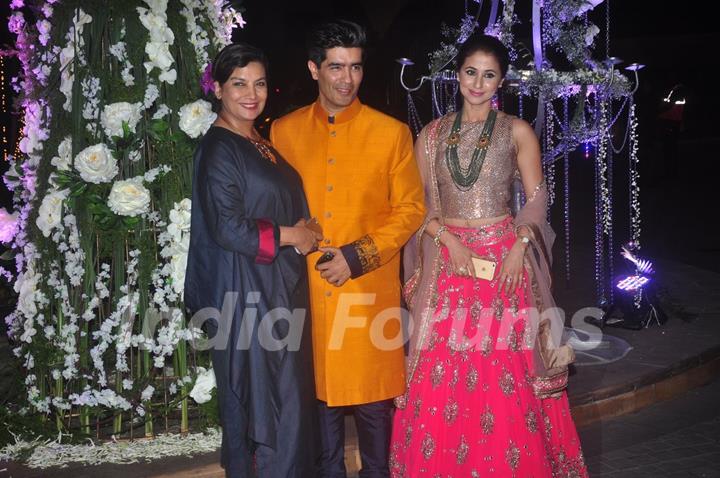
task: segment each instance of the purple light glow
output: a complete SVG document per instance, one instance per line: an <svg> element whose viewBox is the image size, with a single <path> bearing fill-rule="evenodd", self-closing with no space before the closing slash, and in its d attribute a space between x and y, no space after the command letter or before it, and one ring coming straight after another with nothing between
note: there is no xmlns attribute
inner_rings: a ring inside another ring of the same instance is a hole
<svg viewBox="0 0 720 478"><path fill-rule="evenodd" d="M625 278L617 283L616 287L621 290L626 291L634 291L643 287L650 279L644 276L633 275Z"/></svg>

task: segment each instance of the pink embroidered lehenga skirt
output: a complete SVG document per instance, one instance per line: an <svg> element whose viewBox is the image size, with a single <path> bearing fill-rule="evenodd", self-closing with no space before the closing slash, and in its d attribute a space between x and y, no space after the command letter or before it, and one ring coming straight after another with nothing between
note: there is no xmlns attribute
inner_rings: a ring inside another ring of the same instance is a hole
<svg viewBox="0 0 720 478"><path fill-rule="evenodd" d="M502 259L512 246L515 238L511 222L507 220L480 228L450 228L463 242L480 256L498 261L494 281L451 275L448 269L448 250L442 247L437 288L437 309L427 345L420 353L416 369L409 386L405 408L396 410L391 445L391 475L396 478L542 477L583 477L587 475L579 440L570 414L566 392L561 392L558 397L541 399L536 396L530 381L533 351L523 345L528 336L522 310L526 307L527 274L520 289L509 297L499 290L499 273Z"/></svg>

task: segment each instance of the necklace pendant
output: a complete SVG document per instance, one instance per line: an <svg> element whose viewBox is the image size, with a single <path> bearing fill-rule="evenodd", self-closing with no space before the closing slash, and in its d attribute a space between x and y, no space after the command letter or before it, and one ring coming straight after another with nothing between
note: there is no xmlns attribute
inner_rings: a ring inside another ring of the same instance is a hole
<svg viewBox="0 0 720 478"><path fill-rule="evenodd" d="M459 144L460 140L460 136L459 132L452 132L446 141L446 144L451 147L453 146L457 146Z"/></svg>
<svg viewBox="0 0 720 478"><path fill-rule="evenodd" d="M489 146L490 140L489 136L485 135L483 135L478 139L477 144L477 148L481 149L485 149Z"/></svg>

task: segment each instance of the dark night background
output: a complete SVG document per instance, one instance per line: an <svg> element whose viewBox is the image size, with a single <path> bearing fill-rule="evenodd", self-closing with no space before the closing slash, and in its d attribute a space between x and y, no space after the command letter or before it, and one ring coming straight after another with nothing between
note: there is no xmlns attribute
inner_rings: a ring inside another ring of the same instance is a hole
<svg viewBox="0 0 720 478"><path fill-rule="evenodd" d="M717 221L711 207L716 201L717 153L720 137L714 118L720 107L713 62L720 44L720 28L699 2L663 2L647 0L611 0L610 54L628 63L636 62L648 65L640 73L640 87L636 95L640 120L640 163L643 222L643 255L673 259L720 272L720 250ZM247 27L236 32L235 39L255 44L267 52L271 60L270 79L273 92L265 113L272 118L315 99L316 88L307 71L303 45L306 28L319 20L339 16L357 21L368 27L370 42L364 82L359 96L366 103L403 120L407 118L405 94L398 81L399 66L393 59L404 56L416 61L406 80L414 84L414 75L426 73L427 55L439 47L441 21L456 26L464 11L464 0L378 0L346 2L321 1L305 2L246 0L243 4ZM571 165L573 247L592 247L592 162L577 154ZM618 227L615 233L616 246L627 239L627 160L619 157L616 163L615 215ZM677 84L683 85L676 91L687 99L680 121L662 119L662 99ZM517 1L516 13L525 20L517 32L517 39L529 46L531 0ZM597 58L604 56L605 4L600 4L590 16L601 29L598 39ZM0 44L11 45L5 19L10 12L5 0L0 8ZM9 129L12 143L17 127L10 112L2 112L0 122ZM430 106L421 93L417 98L417 105L424 122L430 119ZM562 227L561 195L553 209L553 223L558 233ZM9 195L4 190L0 194L5 205L9 204ZM615 137L616 144L622 143L622 130ZM12 152L14 144L0 146ZM561 194L560 174L558 170L558 194ZM9 70L15 60L5 59ZM6 76L5 93L10 97ZM468 1L473 9L477 3Z"/></svg>

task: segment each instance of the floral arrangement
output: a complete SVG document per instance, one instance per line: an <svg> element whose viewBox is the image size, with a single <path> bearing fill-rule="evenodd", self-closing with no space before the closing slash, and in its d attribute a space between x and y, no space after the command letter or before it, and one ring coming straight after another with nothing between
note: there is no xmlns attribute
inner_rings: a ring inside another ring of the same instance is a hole
<svg viewBox="0 0 720 478"><path fill-rule="evenodd" d="M5 320L15 355L23 369L28 402L18 410L21 415L39 414L51 420L62 434L132 436L136 427L150 437L161 422L173 430L188 431L190 410L211 402L214 378L207 354L196 353L189 344L203 334L187 324L182 297L189 238L192 155L198 139L216 118L203 94L201 79L215 53L228 42L234 26L245 26L241 14L222 0L149 0L61 2L57 0L12 0L9 27L14 35L22 73L12 81L24 116L20 157L14 158L4 180L14 195L14 211L0 210L0 240L14 251L15 268L0 270L19 296L16 309Z"/></svg>

